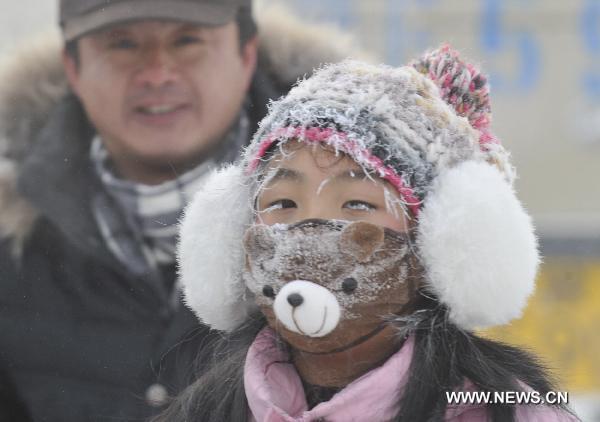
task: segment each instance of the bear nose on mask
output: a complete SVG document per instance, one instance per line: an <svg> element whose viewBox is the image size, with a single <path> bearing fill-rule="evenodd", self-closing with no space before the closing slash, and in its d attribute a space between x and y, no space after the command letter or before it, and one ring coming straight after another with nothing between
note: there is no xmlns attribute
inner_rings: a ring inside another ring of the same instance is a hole
<svg viewBox="0 0 600 422"><path fill-rule="evenodd" d="M274 299L273 308L276 318L284 327L293 332L312 337L322 337L332 332L338 325L341 315L341 308L334 294L326 288L316 283L304 280L297 280L286 283Z"/></svg>
<svg viewBox="0 0 600 422"><path fill-rule="evenodd" d="M287 298L288 303L294 308L300 306L304 301L303 297L298 293L291 293Z"/></svg>

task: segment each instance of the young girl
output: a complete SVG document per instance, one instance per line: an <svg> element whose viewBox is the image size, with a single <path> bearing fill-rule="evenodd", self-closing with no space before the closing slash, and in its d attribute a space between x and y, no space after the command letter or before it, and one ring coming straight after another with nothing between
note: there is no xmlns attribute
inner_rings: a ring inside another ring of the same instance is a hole
<svg viewBox="0 0 600 422"><path fill-rule="evenodd" d="M172 421L556 421L577 420L562 403L541 403L553 386L538 363L527 352L474 335L473 329L506 323L519 315L533 289L539 259L532 223L511 189L514 175L507 153L489 130L490 114L487 79L446 46L428 54L410 66L394 68L347 61L321 69L272 106L240 164L216 172L185 213L178 259L187 302L205 324L228 333L217 344L207 345L199 359L210 368L174 402L159 420ZM456 392L492 393L473 402L451 400ZM528 394L537 404L516 403L514 392ZM502 403L502 393L514 399Z"/></svg>

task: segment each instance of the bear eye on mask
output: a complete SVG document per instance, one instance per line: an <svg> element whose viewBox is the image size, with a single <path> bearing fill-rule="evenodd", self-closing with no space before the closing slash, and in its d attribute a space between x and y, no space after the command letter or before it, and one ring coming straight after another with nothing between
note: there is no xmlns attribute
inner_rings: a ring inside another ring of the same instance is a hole
<svg viewBox="0 0 600 422"><path fill-rule="evenodd" d="M385 318L405 312L415 295L417 282L413 269L409 235L368 223L310 219L291 225L255 225L248 229L244 238L246 261L243 277L245 283L272 327L294 346L324 352L355 343L379 331Z"/></svg>

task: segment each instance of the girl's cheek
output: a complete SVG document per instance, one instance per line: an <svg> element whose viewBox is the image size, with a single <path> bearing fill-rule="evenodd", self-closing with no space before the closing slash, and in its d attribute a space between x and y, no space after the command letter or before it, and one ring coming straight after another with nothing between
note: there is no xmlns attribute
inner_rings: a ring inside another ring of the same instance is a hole
<svg viewBox="0 0 600 422"><path fill-rule="evenodd" d="M379 210L369 215L365 219L367 222L391 229L398 232L406 232L406 225L402 214L395 216L386 211Z"/></svg>
<svg viewBox="0 0 600 422"><path fill-rule="evenodd" d="M406 222L406 217L402 213L401 211L398 217L390 215L388 215L389 224L388 227L398 232L407 232L408 230L408 226Z"/></svg>
<svg viewBox="0 0 600 422"><path fill-rule="evenodd" d="M257 224L263 224L270 225L273 223L270 223L269 215L268 214L258 213L257 214L255 222Z"/></svg>
<svg viewBox="0 0 600 422"><path fill-rule="evenodd" d="M258 212L256 220L258 224L273 225L279 223L287 223L289 219L289 212L280 211L278 212Z"/></svg>

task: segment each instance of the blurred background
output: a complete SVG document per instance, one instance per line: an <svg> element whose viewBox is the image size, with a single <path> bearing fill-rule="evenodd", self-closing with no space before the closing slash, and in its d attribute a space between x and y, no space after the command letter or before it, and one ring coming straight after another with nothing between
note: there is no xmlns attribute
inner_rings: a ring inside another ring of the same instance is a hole
<svg viewBox="0 0 600 422"><path fill-rule="evenodd" d="M480 64L490 76L494 117L492 128L512 153L519 176L516 186L520 197L532 215L537 226L544 258L536 292L522 318L509 326L483 333L489 336L529 348L541 356L554 371L563 391L569 391L571 404L585 421L600 421L600 0L264 0L258 7L284 4L295 10L302 19L330 22L353 33L360 44L380 61L393 65L402 65L426 48L448 42L471 60ZM54 0L0 0L0 57L5 56L23 38L55 29L56 5Z"/></svg>

